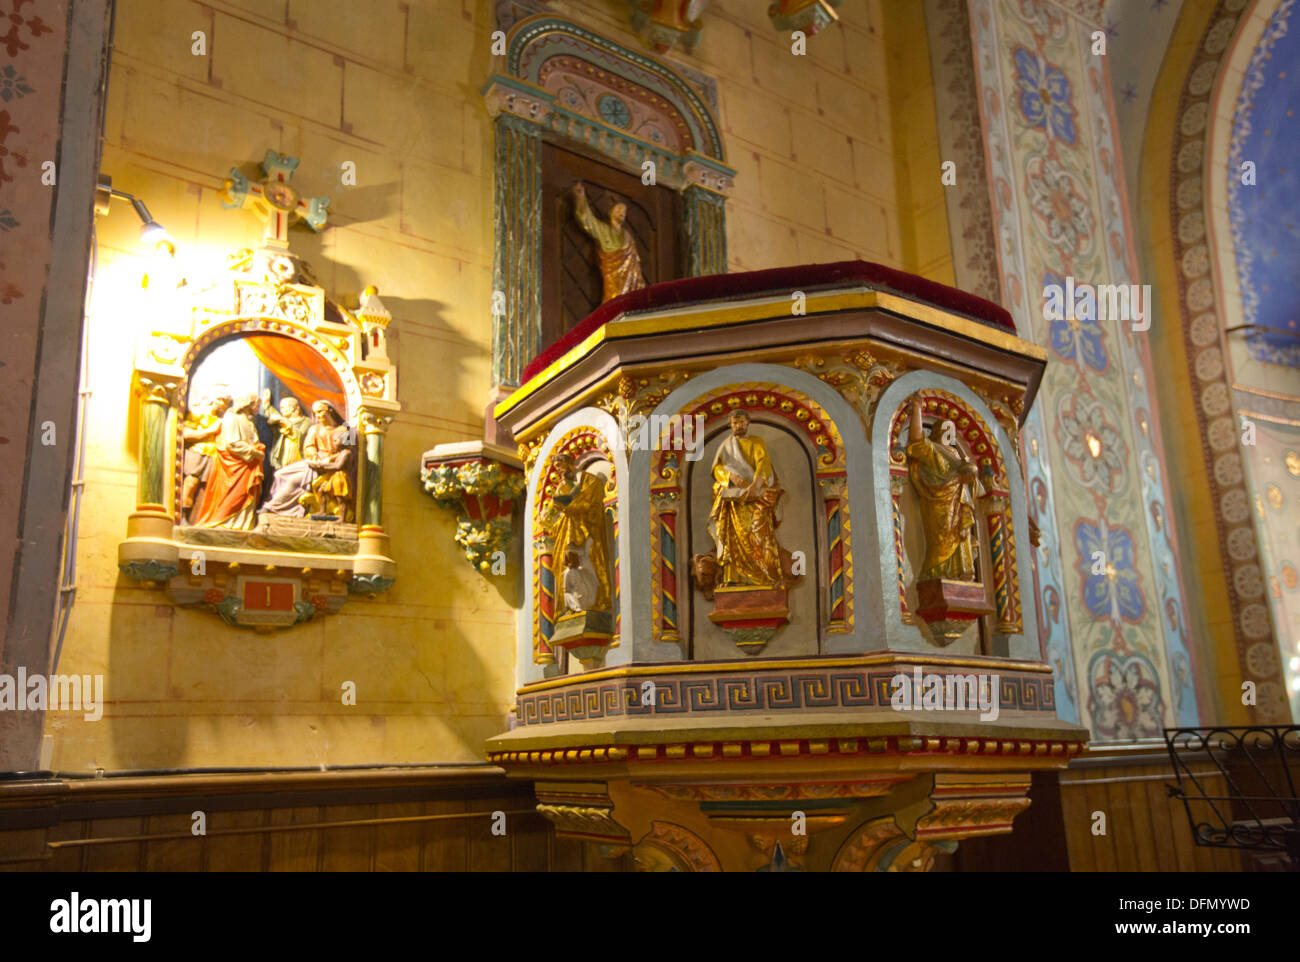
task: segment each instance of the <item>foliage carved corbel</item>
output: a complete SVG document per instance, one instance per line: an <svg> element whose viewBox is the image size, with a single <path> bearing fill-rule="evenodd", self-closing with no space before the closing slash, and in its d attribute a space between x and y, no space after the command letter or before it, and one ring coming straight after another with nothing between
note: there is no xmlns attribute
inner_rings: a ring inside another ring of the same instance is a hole
<svg viewBox="0 0 1300 962"><path fill-rule="evenodd" d="M423 455L421 477L423 488L440 507L460 512L454 540L463 550L468 561L482 573L504 573L503 561L513 533L514 505L527 486L521 460L507 449L480 442L439 445Z"/></svg>

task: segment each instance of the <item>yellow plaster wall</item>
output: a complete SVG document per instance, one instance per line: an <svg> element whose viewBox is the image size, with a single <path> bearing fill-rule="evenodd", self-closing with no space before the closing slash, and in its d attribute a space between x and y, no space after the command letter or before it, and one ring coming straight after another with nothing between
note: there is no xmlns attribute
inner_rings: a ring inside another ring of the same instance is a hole
<svg viewBox="0 0 1300 962"><path fill-rule="evenodd" d="M941 157L924 4L918 0L884 0L883 6L889 74L889 85L903 268L944 284L955 285L955 280L945 190L941 180Z"/></svg>
<svg viewBox="0 0 1300 962"><path fill-rule="evenodd" d="M453 543L454 516L437 508L418 486L418 455L438 443L479 437L490 379L489 316L493 243L492 127L478 91L491 69L489 3L380 0L119 0L101 167L119 188L140 195L177 240L177 267L194 279L261 235L251 213L223 210L216 194L229 167L259 160L268 148L301 158L295 182L305 196L331 196L330 227L319 235L295 227L292 246L311 261L323 286L347 304L372 283L393 315L389 352L399 367L400 411L385 448L384 518L399 571L396 586L378 599L352 598L340 613L268 635L227 627L212 613L174 608L162 594L119 576L115 551L135 502L137 424L128 390L135 335L150 312L167 310L157 283L144 292L137 220L121 201L98 224L98 262L89 319L86 481L77 554L77 596L56 671L105 675L107 708L98 723L64 712L47 714L53 768L66 772L211 766L279 766L480 760L483 740L505 729L512 698L516 585L473 571ZM731 0L711 9L697 55L669 57L717 77L729 162L740 171L728 212L730 267L735 270L862 257L902 267L879 0L849 0L839 9L844 24L810 40L807 57L792 57L761 5ZM622 3L556 2L554 9L634 47ZM356 162L357 186L339 183L344 161ZM357 707L341 705L343 682L356 682ZM206 54L192 53L194 31L205 32Z"/></svg>

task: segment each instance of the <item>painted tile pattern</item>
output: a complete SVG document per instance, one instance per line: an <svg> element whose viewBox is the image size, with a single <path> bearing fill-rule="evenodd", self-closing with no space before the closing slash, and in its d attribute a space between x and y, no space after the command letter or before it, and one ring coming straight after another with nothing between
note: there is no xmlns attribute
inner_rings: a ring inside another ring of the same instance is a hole
<svg viewBox="0 0 1300 962"><path fill-rule="evenodd" d="M1180 581L1167 519L1162 457L1155 445L1148 386L1150 367L1146 338L1126 321L1049 322L1044 318L1042 289L1072 276L1076 284L1129 284L1138 279L1104 58L1092 53L1093 33L1101 28L1090 7L1043 0L971 0L970 12L1005 302L1025 335L1048 347L1051 362L1026 432L1031 497L1044 533L1039 569L1060 573L1060 586L1040 585L1048 659L1061 672L1068 660L1078 678L1075 703L1097 739L1159 738L1162 724L1195 724L1197 713L1187 652Z"/></svg>

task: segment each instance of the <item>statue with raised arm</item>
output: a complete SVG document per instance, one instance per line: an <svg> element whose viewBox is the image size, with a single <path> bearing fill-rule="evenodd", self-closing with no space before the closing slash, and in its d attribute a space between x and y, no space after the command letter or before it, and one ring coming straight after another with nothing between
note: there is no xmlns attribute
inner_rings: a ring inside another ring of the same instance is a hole
<svg viewBox="0 0 1300 962"><path fill-rule="evenodd" d="M576 218L584 231L596 241L603 284L602 303L622 294L645 287L646 283L641 270L641 263L635 240L626 223L627 205L618 202L611 208L608 222L600 220L593 212L586 198L584 185L580 182L574 185L573 192Z"/></svg>
<svg viewBox="0 0 1300 962"><path fill-rule="evenodd" d="M554 554L562 563L561 592L557 615L580 610L609 610L611 606L610 566L605 527L605 508L606 482L598 473L580 470L572 457L561 455L552 460L559 474L559 485L542 511L541 524L554 541ZM571 573L575 569L588 569L583 573Z"/></svg>
<svg viewBox="0 0 1300 962"><path fill-rule="evenodd" d="M922 529L925 543L925 557L916 580L941 579L970 582L975 580L971 533L974 526L974 516L967 493L978 477L976 466L962 451L943 443L935 435L935 428L927 436L924 428L921 397L917 395L911 398L911 416L906 454L910 479L920 501Z"/></svg>

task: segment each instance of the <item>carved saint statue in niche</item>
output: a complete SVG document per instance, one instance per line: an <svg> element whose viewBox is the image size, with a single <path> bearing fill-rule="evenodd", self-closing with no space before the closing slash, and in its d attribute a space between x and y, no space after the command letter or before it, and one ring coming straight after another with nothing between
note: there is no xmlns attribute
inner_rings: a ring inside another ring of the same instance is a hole
<svg viewBox="0 0 1300 962"><path fill-rule="evenodd" d="M645 287L646 283L642 273L640 258L633 235L626 225L626 205L617 202L610 210L608 223L595 216L586 198L584 185L580 182L573 187L576 218L586 233L596 241L603 284L602 303L622 294Z"/></svg>
<svg viewBox="0 0 1300 962"><path fill-rule="evenodd" d="M262 395L262 414L269 424L278 431L279 436L272 447L267 460L274 472L300 459L303 455L303 443L313 419L303 411L300 402L292 396L283 397L278 413L271 404L271 392L268 388Z"/></svg>
<svg viewBox="0 0 1300 962"><path fill-rule="evenodd" d="M911 398L911 418L906 453L910 479L920 501L920 513L925 545L925 557L917 577L918 582L933 579L973 582L975 578L971 533L975 523L970 501L972 488L977 478L977 468L962 451L941 442L933 433L927 438L924 428L921 396Z"/></svg>
<svg viewBox="0 0 1300 962"><path fill-rule="evenodd" d="M258 396L252 394L241 397L224 413L215 443L215 451L203 497L193 522L197 526L250 530L253 526L263 483L264 445L259 441L253 419L258 406Z"/></svg>
<svg viewBox="0 0 1300 962"><path fill-rule="evenodd" d="M790 583L775 532L779 522L778 506L784 491L780 488L764 440L749 434L750 418L743 410L735 410L730 416L731 434L717 450L712 464L713 494L708 529L716 545L716 585L723 586L789 587Z"/></svg>
<svg viewBox="0 0 1300 962"><path fill-rule="evenodd" d="M234 402L229 393L219 393L210 399L201 399L192 405L182 420L181 431L184 445L183 466L182 508L187 517L192 514L197 496L202 486L208 482L216 452L216 440L221 428L223 416Z"/></svg>
<svg viewBox="0 0 1300 962"><path fill-rule="evenodd" d="M610 572L605 530L605 480L597 473L579 470L573 457L560 455L553 462L560 474L560 484L542 513L541 523L553 541L554 556L562 561L565 568L561 586L561 604L556 615L583 610L608 611L611 607ZM596 589L590 591L592 580ZM581 608L574 606L586 602Z"/></svg>
<svg viewBox="0 0 1300 962"><path fill-rule="evenodd" d="M312 405L314 421L306 431L302 443L302 458L287 464L275 472L269 499L263 509L269 513L295 517L318 514L330 515L346 523L354 519L354 494L351 470L354 461L352 433L334 407L328 402L321 400Z"/></svg>

